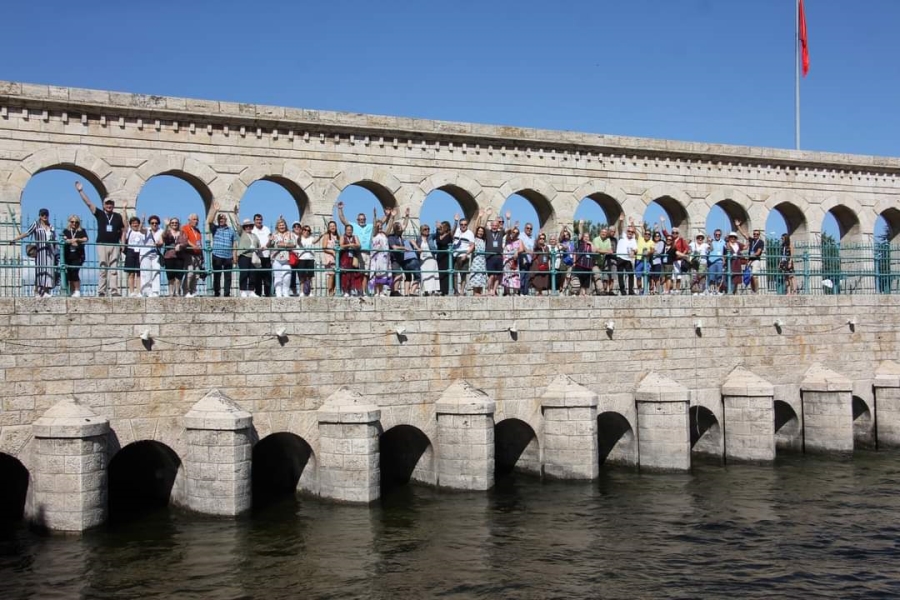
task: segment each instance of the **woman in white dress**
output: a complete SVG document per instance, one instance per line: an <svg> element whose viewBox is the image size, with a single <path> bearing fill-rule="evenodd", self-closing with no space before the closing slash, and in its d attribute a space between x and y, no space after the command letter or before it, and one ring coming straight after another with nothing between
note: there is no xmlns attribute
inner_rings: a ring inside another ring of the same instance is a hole
<svg viewBox="0 0 900 600"><path fill-rule="evenodd" d="M430 234L430 228L427 224L423 224L420 229L420 236L418 240L418 246L420 250L420 266L422 293L426 296L440 294L440 286L438 274L438 265L434 253L435 248L433 240Z"/></svg>

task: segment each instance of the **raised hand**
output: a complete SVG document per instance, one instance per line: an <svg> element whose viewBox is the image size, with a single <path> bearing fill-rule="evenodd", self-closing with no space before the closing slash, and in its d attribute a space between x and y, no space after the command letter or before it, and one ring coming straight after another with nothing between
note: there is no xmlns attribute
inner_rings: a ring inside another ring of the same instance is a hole
<svg viewBox="0 0 900 600"><path fill-rule="evenodd" d="M457 211L454 216L454 221L458 222L460 219L460 215Z"/></svg>
<svg viewBox="0 0 900 600"><path fill-rule="evenodd" d="M81 182L80 181L76 181L74 185L75 185L75 188L79 193L83 191L83 186Z"/></svg>
<svg viewBox="0 0 900 600"><path fill-rule="evenodd" d="M343 210L344 206L344 202L342 201L340 201L336 203L336 205L339 210Z"/></svg>
<svg viewBox="0 0 900 600"><path fill-rule="evenodd" d="M624 222L626 217L624 213L621 213L619 216L619 222Z"/></svg>
<svg viewBox="0 0 900 600"><path fill-rule="evenodd" d="M404 212L404 216L407 217L411 216L410 215L410 207L406 207Z"/></svg>
<svg viewBox="0 0 900 600"><path fill-rule="evenodd" d="M511 211L507 211L505 214L506 221L512 220L511 219L512 215Z"/></svg>

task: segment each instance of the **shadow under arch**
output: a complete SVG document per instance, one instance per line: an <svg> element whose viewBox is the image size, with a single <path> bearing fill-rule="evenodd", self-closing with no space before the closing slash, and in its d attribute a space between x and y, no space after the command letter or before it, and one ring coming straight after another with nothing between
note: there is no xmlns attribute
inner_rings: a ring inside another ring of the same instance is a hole
<svg viewBox="0 0 900 600"><path fill-rule="evenodd" d="M718 428L719 424L718 420L711 410L703 406L691 406L689 411L690 421L690 442L692 450L705 434Z"/></svg>
<svg viewBox="0 0 900 600"><path fill-rule="evenodd" d="M868 405L864 399L853 394L852 400L853 435L855 447L860 448L875 448L876 444L873 415Z"/></svg>
<svg viewBox="0 0 900 600"><path fill-rule="evenodd" d="M408 484L411 479L426 479L414 476L423 457L431 448L431 443L426 434L416 427L411 425L397 425L380 434L379 441L381 484L382 492Z"/></svg>
<svg viewBox="0 0 900 600"><path fill-rule="evenodd" d="M265 175L257 178L248 184L238 200L238 207L242 206L248 190L256 183L260 181L264 181L278 185L282 188L289 194L296 204L300 221L309 216L308 212L310 205L310 199L305 190L296 182L284 176L274 175Z"/></svg>
<svg viewBox="0 0 900 600"><path fill-rule="evenodd" d="M288 432L279 432L270 434L255 444L252 451L251 479L252 483L252 500L254 508L266 505L282 497L296 495L302 478L307 469L315 470L315 456L309 443L298 435Z"/></svg>
<svg viewBox="0 0 900 600"><path fill-rule="evenodd" d="M627 464L632 465L637 463L636 452L636 438L632 427L627 418L620 413L613 411L601 412L597 417L597 427L599 464Z"/></svg>
<svg viewBox="0 0 900 600"><path fill-rule="evenodd" d="M803 211L794 203L787 201L783 201L772 207L770 211L779 213L784 221L787 229L786 233L792 237L797 236L805 236L808 230L808 225Z"/></svg>
<svg viewBox="0 0 900 600"><path fill-rule="evenodd" d="M860 225L860 221L856 212L848 206L841 204L836 204L826 211L826 214L831 214L834 218L838 227L839 239L834 241L842 240L846 237L859 233Z"/></svg>
<svg viewBox="0 0 900 600"><path fill-rule="evenodd" d="M729 221L729 232L735 225L739 220L747 230L749 236L753 228L762 229L758 224L751 223L749 214L746 208L738 202L730 198L726 198L714 203L710 208L711 211L713 207L719 207L725 214ZM706 220L707 222L706 227L708 230L709 213L707 213ZM706 231L707 236L713 232ZM724 231L723 234L727 235L728 231Z"/></svg>
<svg viewBox="0 0 900 600"><path fill-rule="evenodd" d="M882 242L896 243L900 237L900 209L893 207L889 207L877 213L877 217L881 217L884 221L886 226L885 236L875 241Z"/></svg>
<svg viewBox="0 0 900 600"><path fill-rule="evenodd" d="M422 209L424 209L425 204L434 200L433 192L440 191L445 193L452 197L459 205L466 219L472 220L476 217L480 207L472 194L465 189L457 185L449 183L431 190L426 196L422 203ZM419 214L421 217L421 209Z"/></svg>
<svg viewBox="0 0 900 600"><path fill-rule="evenodd" d="M537 436L533 428L527 422L514 418L509 418L498 422L494 425L495 465L495 476L509 475L515 471L536 474L540 474L540 450Z"/></svg>
<svg viewBox="0 0 900 600"><path fill-rule="evenodd" d="M799 417L793 407L787 402L780 400L774 400L774 429L776 449L786 449L801 450L801 426Z"/></svg>
<svg viewBox="0 0 900 600"><path fill-rule="evenodd" d="M619 216L623 214L624 210L622 204L614 197L602 192L594 192L579 199L578 208L586 201L590 201L597 205L602 210L606 217L606 226L614 226L618 223Z"/></svg>
<svg viewBox="0 0 900 600"><path fill-rule="evenodd" d="M662 195L651 200L646 206L655 203L661 207L665 212L669 221L666 229L679 228L683 236L689 237L690 233L690 220L687 208L684 204L675 198L669 195ZM646 209L642 218L646 221Z"/></svg>
<svg viewBox="0 0 900 600"><path fill-rule="evenodd" d="M29 474L27 469L16 457L0 452L0 526L23 520L29 481Z"/></svg>
<svg viewBox="0 0 900 600"><path fill-rule="evenodd" d="M175 481L182 463L175 451L164 443L151 440L144 440L130 443L117 452L110 462L108 469L109 499L109 516L111 521L131 518L169 505Z"/></svg>

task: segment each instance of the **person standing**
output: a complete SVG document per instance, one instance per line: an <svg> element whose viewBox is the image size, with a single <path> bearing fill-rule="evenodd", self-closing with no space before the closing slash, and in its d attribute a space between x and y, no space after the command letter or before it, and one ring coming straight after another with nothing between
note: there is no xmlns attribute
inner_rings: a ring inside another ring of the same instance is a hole
<svg viewBox="0 0 900 600"><path fill-rule="evenodd" d="M148 222L148 228L143 231L143 238L140 259L141 297L160 297L160 258L163 245L163 233L160 228L160 217L156 215L150 215Z"/></svg>
<svg viewBox="0 0 900 600"><path fill-rule="evenodd" d="M261 264L259 240L253 232L254 224L250 219L245 219L242 223L242 230L238 244L238 255L239 287L241 297L258 297L254 290L256 286L257 264Z"/></svg>
<svg viewBox="0 0 900 600"><path fill-rule="evenodd" d="M337 203L338 216L341 223L346 227L350 225L353 231L353 235L356 237L360 247L356 257L359 264L358 268L361 275L361 287L364 291L368 289L368 274L371 246L371 242L373 234L373 224L367 224L366 214L360 212L357 216L356 223L349 223L345 217L343 210L345 204L341 201ZM386 210L384 221L388 222L388 215Z"/></svg>
<svg viewBox="0 0 900 600"><path fill-rule="evenodd" d="M503 273L504 234L502 218L498 215L497 219L490 220L490 231L486 234L485 243L486 267L488 277L487 290L487 294L493 296L497 295L499 286ZM490 219L490 208L487 216Z"/></svg>
<svg viewBox="0 0 900 600"><path fill-rule="evenodd" d="M259 243L260 253L260 267L256 269L255 290L257 296L262 296L271 297L273 292L272 285L272 266L271 255L268 249L272 238L271 230L263 224L263 218L261 214L257 213L253 218L254 227L252 231Z"/></svg>
<svg viewBox="0 0 900 600"><path fill-rule="evenodd" d="M185 273L183 281L183 297L188 298L192 298L196 295L197 289L197 280L204 268L203 261L202 235L199 229L199 216L195 213L191 213L188 218L188 223L181 228L188 241L184 256L184 267Z"/></svg>
<svg viewBox="0 0 900 600"><path fill-rule="evenodd" d="M218 202L213 202L211 209L207 217L207 223L212 241L212 248L211 255L213 274L213 288L215 297L222 295L230 298L232 285L232 271L237 260L237 225L234 215L220 212ZM220 287L224 276L224 290ZM237 213L238 209L236 205L233 214ZM230 218L231 226L227 223Z"/></svg>
<svg viewBox="0 0 900 600"><path fill-rule="evenodd" d="M10 241L11 245L27 237L32 237L35 242L33 256L29 248L29 256L33 258L35 262L34 284L36 297L49 298L55 285L55 271L57 260L56 236L55 231L49 220L49 209L41 208L38 214L38 219L28 229Z"/></svg>
<svg viewBox="0 0 900 600"><path fill-rule="evenodd" d="M634 288L634 263L637 252L637 242L635 238L635 229L633 220L629 221L627 229L623 232L625 219L625 214L619 216L618 229L619 236L616 248L619 295L635 295ZM626 278L627 280L627 292L626 289Z"/></svg>
<svg viewBox="0 0 900 600"><path fill-rule="evenodd" d="M528 295L529 289L530 270L535 240L533 233L533 225L530 223L526 223L519 239L524 249L519 255L520 291L521 295Z"/></svg>
<svg viewBox="0 0 900 600"><path fill-rule="evenodd" d="M274 283L275 297L289 297L291 268L289 263L290 255L297 246L297 237L288 229L286 220L280 215L276 222L276 230L271 239L269 247L273 249L271 253L271 260Z"/></svg>
<svg viewBox="0 0 900 600"><path fill-rule="evenodd" d="M426 296L436 295L440 293L440 284L438 270L438 264L435 257L436 247L435 236L430 233L430 227L426 224L422 224L420 228L420 235L418 240L422 293Z"/></svg>
<svg viewBox="0 0 900 600"><path fill-rule="evenodd" d="M761 232L758 228L752 231L752 238L748 235L746 224L739 221L735 222L738 231L747 242L748 262L751 272L750 284L753 294L758 293L759 289L759 284L758 279L762 278L763 254L765 250L765 243L761 236Z"/></svg>
<svg viewBox="0 0 900 600"><path fill-rule="evenodd" d="M97 222L96 250L100 272L98 280L98 296L119 296L118 279L118 268L122 247L125 224L123 217L115 211L115 202L109 198L105 199L102 210L94 205L83 191L83 187L80 181L75 181L75 187L84 203L94 216Z"/></svg>
<svg viewBox="0 0 900 600"><path fill-rule="evenodd" d="M68 218L68 226L62 233L65 253L66 279L70 297L80 297L80 270L85 260L85 245L88 241L87 233L81 226L80 218L73 214Z"/></svg>

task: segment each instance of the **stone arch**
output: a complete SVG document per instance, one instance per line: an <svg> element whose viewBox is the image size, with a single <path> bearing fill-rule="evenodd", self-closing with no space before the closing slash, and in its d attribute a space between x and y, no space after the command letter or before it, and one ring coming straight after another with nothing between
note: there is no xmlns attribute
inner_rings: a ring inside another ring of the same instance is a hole
<svg viewBox="0 0 900 600"><path fill-rule="evenodd" d="M622 464L633 465L637 464L637 442L634 428L627 418L619 412L613 411L606 411L598 414L597 425L599 464Z"/></svg>
<svg viewBox="0 0 900 600"><path fill-rule="evenodd" d="M270 434L257 442L252 451L251 481L253 502L254 506L263 505L274 498L296 494L299 490L315 491L317 487L317 461L312 446L302 437L290 432L278 432Z"/></svg>
<svg viewBox="0 0 900 600"><path fill-rule="evenodd" d="M510 418L495 423L494 428L495 454L495 475L505 475L515 471L520 471L532 473L540 473L540 444L535 430L526 422L520 419Z"/></svg>
<svg viewBox="0 0 900 600"><path fill-rule="evenodd" d="M400 424L383 431L379 437L381 485L383 490L407 484L411 480L435 485L435 460L433 446L429 437L420 428L410 425Z"/></svg>
<svg viewBox="0 0 900 600"><path fill-rule="evenodd" d="M704 220L704 229L709 212L714 206L719 206L729 218L730 226L739 220L744 223L749 233L752 229L763 229L764 222L760 224L759 220L754 218L753 212L754 204L751 198L745 193L733 188L720 188L715 190L706 197L705 202L707 209L707 216Z"/></svg>
<svg viewBox="0 0 900 600"><path fill-rule="evenodd" d="M547 182L532 176L520 176L507 181L499 187L499 193L502 198L501 205L511 196L515 194L521 195L529 201L537 213L539 223L536 229L553 229L556 225L556 215L553 202L558 194L556 188ZM497 206L495 210L500 211L501 206Z"/></svg>
<svg viewBox="0 0 900 600"><path fill-rule="evenodd" d="M154 440L140 440L126 445L113 455L109 463L108 469L109 503L110 518L115 519L130 516L169 505L173 498L178 498L177 487L183 487L183 463L178 454L168 445Z"/></svg>
<svg viewBox="0 0 900 600"><path fill-rule="evenodd" d="M0 524L19 521L24 517L30 477L27 468L14 456L0 452Z"/></svg>
<svg viewBox="0 0 900 600"><path fill-rule="evenodd" d="M720 427L718 419L712 410L702 405L690 406L689 412L690 422L690 442L692 450L701 440L708 435L715 440L720 434Z"/></svg>
<svg viewBox="0 0 900 600"><path fill-rule="evenodd" d="M617 222L618 218L624 211L628 197L624 190L603 180L590 180L577 188L572 194L576 200L576 206L584 199L589 199L593 201L602 208L609 221L608 225L613 225Z"/></svg>
<svg viewBox="0 0 900 600"><path fill-rule="evenodd" d="M111 180L113 171L112 167L104 160L94 155L85 148L45 148L34 153L22 160L8 178L9 185L17 191L20 204L22 194L31 178L41 172L56 169L69 170L85 178L96 190L101 198L106 198L116 185Z"/></svg>
<svg viewBox="0 0 900 600"><path fill-rule="evenodd" d="M854 442L857 447L874 447L875 438L873 414L865 400L859 396L853 394L852 399L852 409Z"/></svg>
<svg viewBox="0 0 900 600"><path fill-rule="evenodd" d="M473 179L461 173L445 172L439 172L431 175L422 180L412 191L407 201L410 208L420 214L426 198L434 191L441 190L452 196L460 205L466 218L470 219L474 218L479 210L487 208L486 201L486 195L481 185Z"/></svg>
<svg viewBox="0 0 900 600"><path fill-rule="evenodd" d="M860 237L865 232L863 217L866 213L858 201L851 197L832 196L824 200L820 206L823 218L829 212L834 216L838 224L840 240L848 240ZM873 227L869 227L867 232L871 233ZM819 226L821 232L821 224Z"/></svg>
<svg viewBox="0 0 900 600"><path fill-rule="evenodd" d="M400 181L388 171L380 168L356 166L343 171L333 178L326 187L323 196L323 207L333 206L344 189L351 185L357 185L374 194L384 208L395 208L399 206L398 197L401 191L402 185Z"/></svg>
<svg viewBox="0 0 900 600"><path fill-rule="evenodd" d="M119 199L129 208L134 209L140 192L147 181L156 176L163 175L173 176L183 180L193 187L201 197L206 211L209 210L214 196L212 187L218 183L218 175L211 167L192 158L186 158L179 155L156 156L144 162L128 177L121 193L123 197Z"/></svg>
<svg viewBox="0 0 900 600"><path fill-rule="evenodd" d="M809 224L806 217L810 207L809 201L799 195L788 191L780 191L768 197L765 203L765 208L769 211L777 211L785 221L788 233L794 241L804 241L809 233Z"/></svg>
<svg viewBox="0 0 900 600"><path fill-rule="evenodd" d="M798 414L794 408L790 403L783 400L774 400L774 429L776 445L776 449L791 449L800 447L799 442L801 434L801 423Z"/></svg>
<svg viewBox="0 0 900 600"><path fill-rule="evenodd" d="M880 217L884 218L888 226L888 232L887 241L891 243L896 243L900 238L900 199L896 198L885 198L878 201L874 208L875 218Z"/></svg>
<svg viewBox="0 0 900 600"><path fill-rule="evenodd" d="M302 219L308 218L311 205L311 191L315 183L314 178L306 171L291 163L266 164L247 167L231 182L227 189L226 198L230 205L223 205L223 209L228 210L240 205L247 190L252 184L258 181L269 181L277 184L284 188L296 202L299 213Z"/></svg>
<svg viewBox="0 0 900 600"><path fill-rule="evenodd" d="M641 198L645 208L653 202L659 203L669 215L670 227L679 227L684 237L691 237L687 234L692 231L692 216L689 211L693 201L688 194L682 190L669 184L659 184L647 190L642 194ZM695 215L694 220L699 219Z"/></svg>

